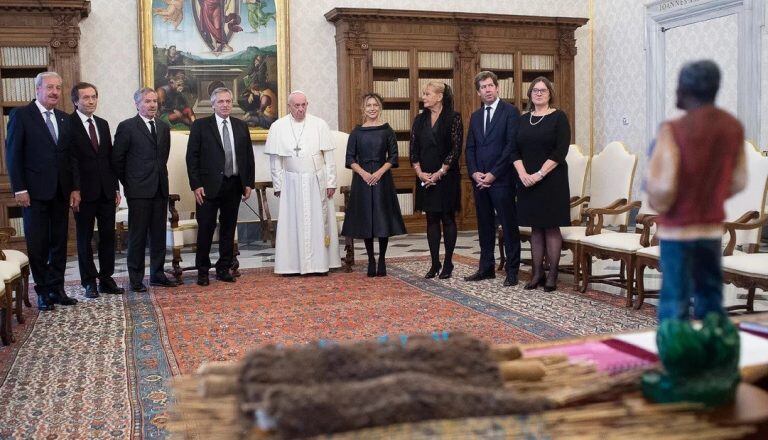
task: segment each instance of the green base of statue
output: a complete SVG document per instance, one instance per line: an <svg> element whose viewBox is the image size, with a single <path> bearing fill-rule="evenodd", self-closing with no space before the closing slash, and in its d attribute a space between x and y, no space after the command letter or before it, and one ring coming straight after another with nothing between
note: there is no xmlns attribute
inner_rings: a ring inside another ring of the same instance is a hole
<svg viewBox="0 0 768 440"><path fill-rule="evenodd" d="M660 358L664 367L664 372L653 371L645 374L642 380L642 388L644 396L653 402L666 403L685 401L702 403L709 406L721 405L733 401L740 378L738 366L740 343L738 330L726 316L710 312L705 318L701 329L695 330L689 321L671 319L661 322L657 335L657 342Z"/></svg>

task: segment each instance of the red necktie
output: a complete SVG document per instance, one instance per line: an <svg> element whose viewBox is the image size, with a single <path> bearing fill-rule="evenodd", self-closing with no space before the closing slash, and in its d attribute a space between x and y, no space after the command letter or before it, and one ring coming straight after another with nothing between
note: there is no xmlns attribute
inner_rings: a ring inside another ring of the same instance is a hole
<svg viewBox="0 0 768 440"><path fill-rule="evenodd" d="M92 119L88 117L87 121L89 125L88 129L91 142L94 151L98 152L99 147L98 142L95 126Z"/></svg>

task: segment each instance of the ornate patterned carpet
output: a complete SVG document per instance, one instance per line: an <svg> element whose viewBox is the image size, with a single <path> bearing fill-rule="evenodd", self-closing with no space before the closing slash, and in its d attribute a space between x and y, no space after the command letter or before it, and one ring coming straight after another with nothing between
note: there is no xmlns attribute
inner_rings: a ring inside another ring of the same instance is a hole
<svg viewBox="0 0 768 440"><path fill-rule="evenodd" d="M459 257L452 280L425 280L422 276L429 266L424 257L394 259L389 262L387 278L367 278L360 264L353 274L333 273L326 277L276 277L269 268L249 270L233 285L213 281L209 288L197 287L189 275L182 289L152 289L149 295L104 296L93 301L82 298L78 284L68 286L68 293L81 299L80 305L37 316L35 309L26 309L27 324L14 326L17 342L0 350L0 439L53 438L163 438L171 396L170 378L193 371L204 361L238 359L250 348L269 343L296 344L318 339L348 340L419 331L461 330L493 342L529 342L643 328L655 325L654 310L649 307L636 311L623 308L623 298L595 291L576 295L568 285L553 293L502 287L502 277L473 284L461 280L474 270L475 260Z"/></svg>

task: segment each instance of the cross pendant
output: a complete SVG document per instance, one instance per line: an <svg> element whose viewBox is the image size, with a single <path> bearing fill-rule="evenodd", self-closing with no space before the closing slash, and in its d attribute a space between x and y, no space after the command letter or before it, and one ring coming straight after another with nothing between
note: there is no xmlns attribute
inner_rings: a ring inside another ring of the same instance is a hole
<svg viewBox="0 0 768 440"><path fill-rule="evenodd" d="M297 158L299 154L299 153L301 150L301 149L298 145L298 143L295 148L292 150L295 151Z"/></svg>

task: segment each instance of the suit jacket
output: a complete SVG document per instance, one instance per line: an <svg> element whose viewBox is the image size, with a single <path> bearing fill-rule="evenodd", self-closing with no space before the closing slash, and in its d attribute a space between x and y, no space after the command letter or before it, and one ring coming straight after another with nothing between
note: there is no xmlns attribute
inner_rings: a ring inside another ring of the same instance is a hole
<svg viewBox="0 0 768 440"><path fill-rule="evenodd" d="M89 134L86 130L78 113L74 111L69 117L71 140L69 149L71 157L73 181L73 188L81 192L82 201L95 201L103 194L108 198L114 198L115 194L119 189L117 174L113 170L110 161L113 147L111 135L107 121L96 116L92 116L99 136L99 147L97 152L93 148Z"/></svg>
<svg viewBox="0 0 768 440"><path fill-rule="evenodd" d="M485 104L471 115L466 145L466 158L469 175L471 176L476 172L491 172L496 178L493 185L515 185L517 174L511 162L511 156L515 146L516 133L520 117L520 114L516 107L500 99L486 134L483 129L485 114Z"/></svg>
<svg viewBox="0 0 768 440"><path fill-rule="evenodd" d="M203 187L207 197L217 197L224 178L225 155L217 124L216 115L197 119L192 125L186 153L186 160L190 186L192 190ZM230 116L232 135L234 141L237 169L243 187L254 187L255 173L254 155L248 127L242 120Z"/></svg>
<svg viewBox="0 0 768 440"><path fill-rule="evenodd" d="M153 198L159 190L162 196L168 196L169 192L167 164L170 150L170 128L166 123L155 118L157 142L152 136L147 126L141 116L137 115L135 117L122 121L117 128L111 158L112 166L119 179L123 184L126 198Z"/></svg>
<svg viewBox="0 0 768 440"><path fill-rule="evenodd" d="M68 114L54 108L58 129L58 140L54 141L37 106L33 100L29 105L14 109L10 114L6 144L6 158L13 192L28 191L31 199L48 201L54 198L58 188L67 201L72 188L72 179L68 148L69 148L69 125L67 121Z"/></svg>

